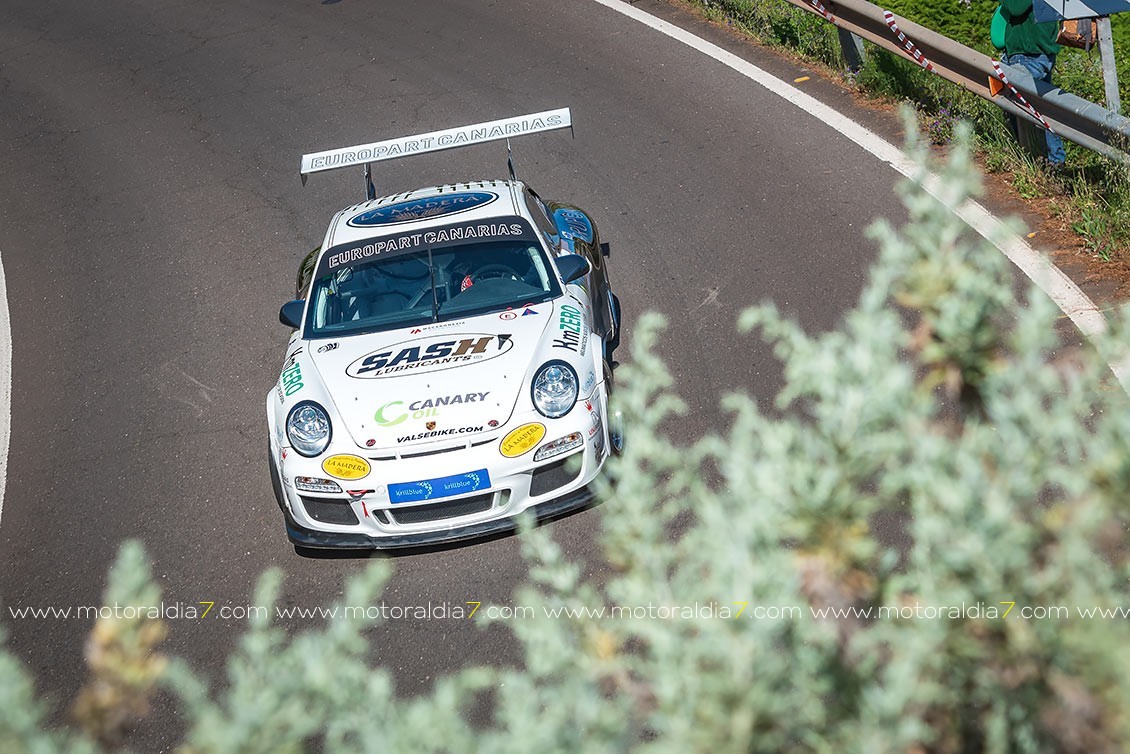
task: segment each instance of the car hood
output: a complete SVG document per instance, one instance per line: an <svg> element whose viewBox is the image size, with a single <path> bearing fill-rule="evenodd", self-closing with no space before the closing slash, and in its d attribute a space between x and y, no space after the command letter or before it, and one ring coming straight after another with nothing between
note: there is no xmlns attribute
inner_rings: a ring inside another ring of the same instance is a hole
<svg viewBox="0 0 1130 754"><path fill-rule="evenodd" d="M555 307L548 302L498 314L494 313L458 321L312 343L310 355L352 440L367 452L463 438L494 431L507 423L521 394L529 389L528 374Z"/></svg>

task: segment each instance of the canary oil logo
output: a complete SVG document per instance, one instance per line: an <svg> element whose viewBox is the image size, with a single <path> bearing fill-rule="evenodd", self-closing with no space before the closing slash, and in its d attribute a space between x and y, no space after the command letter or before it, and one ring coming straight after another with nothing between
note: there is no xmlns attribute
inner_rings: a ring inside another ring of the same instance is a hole
<svg viewBox="0 0 1130 754"><path fill-rule="evenodd" d="M381 406L374 415L374 420L379 426L390 427L395 426L405 421L409 415L407 412L401 411L396 407L404 407L404 401L392 401Z"/></svg>
<svg viewBox="0 0 1130 754"><path fill-rule="evenodd" d="M378 425L388 427L395 426L401 423L411 416L412 419L423 419L440 415L438 407L443 406L469 404L485 401L490 392L486 392L474 392L452 395L440 395L412 401L407 404L403 401L391 401L381 406L374 415L374 419ZM429 426L428 429L434 429L434 426Z"/></svg>

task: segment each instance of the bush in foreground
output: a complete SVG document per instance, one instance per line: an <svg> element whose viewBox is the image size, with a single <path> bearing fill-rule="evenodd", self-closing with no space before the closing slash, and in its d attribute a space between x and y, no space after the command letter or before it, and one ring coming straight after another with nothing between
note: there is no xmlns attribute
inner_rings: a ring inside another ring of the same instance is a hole
<svg viewBox="0 0 1130 754"><path fill-rule="evenodd" d="M1126 397L1106 366L1127 344L1125 317L1096 349L1060 351L1053 306L1037 291L1017 300L1012 272L998 251L970 234L952 212L978 189L963 135L932 198L920 187L926 171L905 192L912 220L901 232L881 222L871 230L882 251L858 305L833 332L810 337L766 304L744 313L740 325L774 342L787 382L770 414L745 395L725 399L734 419L728 433L685 446L660 429L681 407L670 376L652 350L661 323L645 316L634 338L632 360L618 372L619 398L632 428L627 453L612 462L598 536L608 564L599 585L553 543L551 526L522 535L531 575L514 603L565 612L509 623L524 649L524 668L473 668L439 680L429 695L398 699L388 671L373 665L362 621L338 620L317 632L290 637L267 621L253 621L229 665L225 689L211 691L185 664L152 655L161 626L101 624L95 628L91 687L81 716L91 737L45 729L24 675L7 655L0 713L0 750L69 751L116 745L127 712L139 711L157 673L181 697L188 725L184 752L390 751L1093 752L1124 752L1130 744L1130 631L1117 609L1130 607L1125 541L1130 481L1130 419ZM127 547L111 575L112 598L133 604L154 597L142 554ZM390 567L382 562L349 583L342 605L374 604ZM256 604L272 604L281 576L270 572L261 580Z"/></svg>

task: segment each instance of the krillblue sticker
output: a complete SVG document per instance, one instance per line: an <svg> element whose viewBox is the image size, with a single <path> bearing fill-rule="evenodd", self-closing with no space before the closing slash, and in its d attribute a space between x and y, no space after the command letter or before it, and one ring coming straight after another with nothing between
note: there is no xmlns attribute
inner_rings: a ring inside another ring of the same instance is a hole
<svg viewBox="0 0 1130 754"><path fill-rule="evenodd" d="M488 489L491 485L488 470L484 469L445 477L402 483L388 484L389 501L394 504L398 503L438 499Z"/></svg>

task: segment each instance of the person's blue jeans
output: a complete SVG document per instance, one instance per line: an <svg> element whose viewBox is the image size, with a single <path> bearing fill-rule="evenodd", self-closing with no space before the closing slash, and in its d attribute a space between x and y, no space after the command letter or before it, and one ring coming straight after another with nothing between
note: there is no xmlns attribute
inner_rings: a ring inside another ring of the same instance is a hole
<svg viewBox="0 0 1130 754"><path fill-rule="evenodd" d="M1013 53L1005 56L1004 61L1007 65L1021 67L1027 70L1035 81L1051 84L1051 77L1056 55L1019 53ZM1052 165L1063 165L1066 157L1062 139L1050 131L1046 131L1047 158Z"/></svg>

